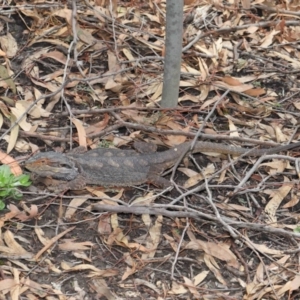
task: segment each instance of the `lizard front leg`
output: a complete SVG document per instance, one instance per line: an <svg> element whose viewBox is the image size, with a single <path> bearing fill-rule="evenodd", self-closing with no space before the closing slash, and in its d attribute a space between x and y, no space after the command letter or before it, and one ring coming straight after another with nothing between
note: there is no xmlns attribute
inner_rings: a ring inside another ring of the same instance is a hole
<svg viewBox="0 0 300 300"><path fill-rule="evenodd" d="M44 183L46 184L48 190L53 192L58 193L69 190L80 190L84 189L86 185L86 181L83 176L78 176L74 179L69 181L56 180L51 178L51 182L47 184L47 182ZM50 179L48 178L47 178L48 180Z"/></svg>

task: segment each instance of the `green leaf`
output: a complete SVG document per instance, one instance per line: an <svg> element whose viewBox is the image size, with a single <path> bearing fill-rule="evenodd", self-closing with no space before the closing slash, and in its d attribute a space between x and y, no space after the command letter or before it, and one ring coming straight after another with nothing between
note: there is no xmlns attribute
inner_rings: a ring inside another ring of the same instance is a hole
<svg viewBox="0 0 300 300"><path fill-rule="evenodd" d="M19 190L15 189L14 188L11 192L11 197L16 200L20 199L23 195Z"/></svg>
<svg viewBox="0 0 300 300"><path fill-rule="evenodd" d="M0 176L5 177L6 177L12 174L10 169L8 165L2 165L0 168Z"/></svg>
<svg viewBox="0 0 300 300"><path fill-rule="evenodd" d="M0 65L0 76L6 83L10 88L15 95L16 93L16 87L14 82L11 78L11 77L8 73L7 69L4 66Z"/></svg>
<svg viewBox="0 0 300 300"><path fill-rule="evenodd" d="M20 185L23 186L29 186L31 184L30 177L29 175L23 174L21 175L20 175L16 177L15 178L16 181L19 182Z"/></svg>
<svg viewBox="0 0 300 300"><path fill-rule="evenodd" d="M6 190L1 190L0 193L0 197L3 198L7 197L8 196L10 192L9 189L4 189Z"/></svg>
<svg viewBox="0 0 300 300"><path fill-rule="evenodd" d="M0 210L3 210L5 208L5 204L1 199L0 201Z"/></svg>
<svg viewBox="0 0 300 300"><path fill-rule="evenodd" d="M0 198L5 199L3 198L10 197L11 197L15 199L19 199L23 196L22 193L15 187L24 186L29 186L31 183L29 175L21 174L23 175L15 176L13 175L10 169L7 165L4 165L0 166Z"/></svg>
<svg viewBox="0 0 300 300"><path fill-rule="evenodd" d="M293 231L297 233L299 233L300 231L300 226L297 226L296 229L295 227Z"/></svg>

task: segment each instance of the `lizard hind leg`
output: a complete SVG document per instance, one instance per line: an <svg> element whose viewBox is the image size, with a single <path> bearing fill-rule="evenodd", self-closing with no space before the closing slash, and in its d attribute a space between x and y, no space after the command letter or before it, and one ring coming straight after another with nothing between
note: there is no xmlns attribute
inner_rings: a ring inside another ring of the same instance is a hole
<svg viewBox="0 0 300 300"><path fill-rule="evenodd" d="M159 188L163 188L164 189L169 187L172 186L171 182L168 180L158 175L154 174L150 174L148 178L148 182Z"/></svg>
<svg viewBox="0 0 300 300"><path fill-rule="evenodd" d="M162 166L151 166L147 177L148 180L147 181L157 187L162 188L167 188L171 186L172 185L170 181L166 179L159 175L164 171L165 168Z"/></svg>

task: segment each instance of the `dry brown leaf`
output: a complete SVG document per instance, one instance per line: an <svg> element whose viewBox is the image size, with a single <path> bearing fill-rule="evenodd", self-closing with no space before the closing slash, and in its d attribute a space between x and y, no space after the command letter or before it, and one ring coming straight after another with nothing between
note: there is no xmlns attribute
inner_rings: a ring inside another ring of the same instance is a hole
<svg viewBox="0 0 300 300"><path fill-rule="evenodd" d="M97 204L108 205L116 205L114 206L120 205L116 202L122 197L124 190L125 189L120 189L117 195L114 196L114 198L112 198L107 195L103 192L90 187L85 188L90 192L96 195L97 197L105 199L105 200L102 201L97 203ZM119 226L118 217L116 213L110 215L110 224L114 231L109 237L107 243L113 243L116 233L117 232L114 232L119 230Z"/></svg>
<svg viewBox="0 0 300 300"><path fill-rule="evenodd" d="M45 109L47 112L51 112L53 109L56 103L58 103L60 99L60 95L59 93L55 95L56 96L51 97L51 100L47 105Z"/></svg>
<svg viewBox="0 0 300 300"><path fill-rule="evenodd" d="M272 249L263 244L258 244L251 242L251 246L252 246L257 250L262 253L266 254L270 254L281 255L284 253L281 251L276 249Z"/></svg>
<svg viewBox="0 0 300 300"><path fill-rule="evenodd" d="M281 58L291 63L291 64L294 68L299 69L300 67L300 61L297 59L295 59L288 55L280 53L280 52L273 51L269 51L267 54L267 55L272 56L277 58Z"/></svg>
<svg viewBox="0 0 300 300"><path fill-rule="evenodd" d="M16 284L10 291L10 296L12 300L19 300L20 298L21 289L21 285L20 284ZM20 281L20 273L18 269L14 268L13 269L13 273L15 282L19 283Z"/></svg>
<svg viewBox="0 0 300 300"><path fill-rule="evenodd" d="M78 25L78 23L76 23L76 28L79 39L84 43L88 45L91 45L98 41L93 37L92 33L94 30L93 28L91 32L89 31L91 30L85 29L83 28Z"/></svg>
<svg viewBox="0 0 300 300"><path fill-rule="evenodd" d="M43 109L40 102L38 104L33 106L28 113L32 118L48 117L52 114L51 113ZM29 101L17 101L16 103L16 107L23 107L23 110L26 110L32 105L33 101L31 100ZM36 95L34 96L37 96L36 98L40 97ZM32 132L32 128L31 126L31 130Z"/></svg>
<svg viewBox="0 0 300 300"><path fill-rule="evenodd" d="M267 204L265 208L265 213L268 215L269 219L271 225L275 226L276 224L276 212L281 203L289 193L293 186L293 185L286 176L285 178L284 176L284 181L283 185L279 189L272 191L272 198ZM290 184L285 184L288 183Z"/></svg>
<svg viewBox="0 0 300 300"><path fill-rule="evenodd" d="M250 3L252 2L249 0L241 0L242 6L244 9L250 9L251 5Z"/></svg>
<svg viewBox="0 0 300 300"><path fill-rule="evenodd" d="M6 230L3 235L3 236L5 243L12 253L17 254L22 254L20 255L27 254L29 253L16 241L14 236L12 232L8 230Z"/></svg>
<svg viewBox="0 0 300 300"><path fill-rule="evenodd" d="M235 137L239 137L239 134L238 129L232 121L231 119L228 119L228 123L230 132L230 136Z"/></svg>
<svg viewBox="0 0 300 300"><path fill-rule="evenodd" d="M45 251L46 251L55 243L63 236L74 229L75 229L75 227L71 227L69 228L57 235L53 237L53 238L49 240L48 244L43 247L34 257L34 258L36 262Z"/></svg>
<svg viewBox="0 0 300 300"><path fill-rule="evenodd" d="M5 104L1 101L0 102L0 109L2 113L6 118L10 118L10 114L11 116L10 112Z"/></svg>
<svg viewBox="0 0 300 300"><path fill-rule="evenodd" d="M174 252L176 252L178 248L178 244L176 240L172 237L166 234L163 234L163 235L166 240L167 241L168 241Z"/></svg>
<svg viewBox="0 0 300 300"><path fill-rule="evenodd" d="M27 56L23 61L21 65L22 69L26 71L24 72L30 72L34 66L34 62L39 59L40 59L41 55L48 52L47 51L51 48L49 47L42 47L44 48L37 50L39 51L34 51L31 55ZM38 40L39 44L41 41L42 40Z"/></svg>
<svg viewBox="0 0 300 300"><path fill-rule="evenodd" d="M266 48L270 46L273 42L274 36L278 34L279 33L281 32L279 31L277 31L273 29L271 32L267 33L263 39L261 41L261 45L259 45L263 48Z"/></svg>
<svg viewBox="0 0 300 300"><path fill-rule="evenodd" d="M216 96L208 100L206 100L200 108L201 111L204 110L208 109L206 108L210 106L219 100L219 96Z"/></svg>
<svg viewBox="0 0 300 300"><path fill-rule="evenodd" d="M203 176L208 177L214 173L215 171L215 166L214 164L210 164L204 169L202 169L202 172L192 176L189 176L189 173L191 172L183 172L186 173L184 174L190 177L184 184L184 187L187 188L191 187L198 183L204 179ZM188 170L190 169L180 168L178 169L182 172L184 170Z"/></svg>
<svg viewBox="0 0 300 300"><path fill-rule="evenodd" d="M38 212L37 206L35 205L31 205L33 206L29 209L26 209L26 212L24 211L20 211L18 207L10 203L9 208L14 215L15 213L15 218L23 222L31 219L37 216ZM27 214L25 213L27 212Z"/></svg>
<svg viewBox="0 0 300 300"><path fill-rule="evenodd" d="M300 102L297 102L293 101L292 105L294 105L296 109L300 110Z"/></svg>
<svg viewBox="0 0 300 300"><path fill-rule="evenodd" d="M209 71L209 67L207 65L206 61L203 59L198 57L198 61L201 74L202 80L205 81L208 77L210 73ZM209 84L208 86L207 84L205 89L209 88Z"/></svg>
<svg viewBox="0 0 300 300"><path fill-rule="evenodd" d="M98 218L100 219L99 220L97 228L97 232L102 235L110 235L112 232L112 227L110 223L110 215L108 214L104 214Z"/></svg>
<svg viewBox="0 0 300 300"><path fill-rule="evenodd" d="M12 58L17 54L18 50L18 45L14 37L8 32L7 32L6 36L0 36L0 42L2 50L6 52L5 53L8 58Z"/></svg>
<svg viewBox="0 0 300 300"><path fill-rule="evenodd" d="M123 275L122 276L121 280L123 281L125 280L131 275L137 272L137 270L136 263L132 260L134 263L130 266L132 267L127 266L125 271ZM130 255L128 254L127 254L128 256Z"/></svg>
<svg viewBox="0 0 300 300"><path fill-rule="evenodd" d="M68 49L70 44L66 43L60 39L40 39L39 35L38 37L33 38L31 42L30 42L28 46L32 45L36 43L42 43L42 42L51 44L59 46L63 48ZM69 32L68 27L64 27L59 30L57 35L60 36L65 36L63 35ZM46 52L48 51L43 51Z"/></svg>
<svg viewBox="0 0 300 300"><path fill-rule="evenodd" d="M196 286L200 284L205 279L209 273L209 271L202 271L202 272L198 274L195 277L194 275L193 281L195 285Z"/></svg>
<svg viewBox="0 0 300 300"><path fill-rule="evenodd" d="M238 211L248 211L252 210L248 207L243 206L241 205L229 203L216 203L215 205L219 208L223 210L226 210L231 211L229 210Z"/></svg>
<svg viewBox="0 0 300 300"><path fill-rule="evenodd" d="M291 292L294 291L299 290L300 284L300 275L297 274L291 282L289 291Z"/></svg>
<svg viewBox="0 0 300 300"><path fill-rule="evenodd" d="M57 84L49 82L44 82L38 81L32 78L31 77L32 82L38 86L44 87L45 88L51 92L54 92L58 90L59 88L59 86ZM60 95L59 96L60 98Z"/></svg>
<svg viewBox="0 0 300 300"><path fill-rule="evenodd" d="M194 80L181 80L180 83L180 87L193 87L197 86L196 83L198 83Z"/></svg>
<svg viewBox="0 0 300 300"><path fill-rule="evenodd" d="M62 52L55 50L57 51L51 51L42 55L42 58L51 58L59 62L64 65L66 65L67 61L67 57ZM72 60L73 59L69 60L69 64L71 65L72 64ZM49 77L49 74L48 75Z"/></svg>
<svg viewBox="0 0 300 300"><path fill-rule="evenodd" d="M288 162L287 161L279 160L274 160L274 161L266 163L260 164L260 167L265 166L269 167L268 174L274 174L282 172L287 168L288 164Z"/></svg>
<svg viewBox="0 0 300 300"><path fill-rule="evenodd" d="M118 60L114 52L110 51L107 52L108 58L108 65L109 73L113 73L119 71L121 68L119 64ZM114 75L113 77L115 77Z"/></svg>
<svg viewBox="0 0 300 300"><path fill-rule="evenodd" d="M198 102L202 102L207 99L208 96L210 91L210 86L208 85L202 84L199 86L200 96L197 97L200 97L196 99L198 99Z"/></svg>
<svg viewBox="0 0 300 300"><path fill-rule="evenodd" d="M252 88L254 89L250 89L243 92L248 95L253 97L257 97L262 95L266 93L266 90L262 88Z"/></svg>
<svg viewBox="0 0 300 300"><path fill-rule="evenodd" d="M115 269L108 269L102 270L92 265L88 264L81 264L73 267L69 267L66 265L64 265L64 271L66 272L81 271L88 270L93 271L95 275L94 276L106 277L110 277L115 276L119 273L119 271Z"/></svg>
<svg viewBox="0 0 300 300"><path fill-rule="evenodd" d="M12 219L18 215L19 214L19 210L13 210L13 211L6 213L4 216L0 217L0 228L2 228L3 227L5 222ZM11 205L10 204L8 208L10 208Z"/></svg>
<svg viewBox="0 0 300 300"><path fill-rule="evenodd" d="M0 290L4 295L6 294L17 285L18 285L18 281L16 281L13 279L4 279L0 281Z"/></svg>
<svg viewBox="0 0 300 300"><path fill-rule="evenodd" d="M286 203L286 204L281 207L283 208L288 208L293 207L298 204L300 200L299 195L292 195L291 200Z"/></svg>
<svg viewBox="0 0 300 300"><path fill-rule="evenodd" d="M208 254L213 256L221 260L225 261L231 266L235 268L239 268L239 264L237 259L235 255L230 251L229 246L229 245L221 243L205 242L201 240L195 238L191 231L189 229L188 231L188 235L191 240L191 241L186 244L185 249L201 250Z"/></svg>
<svg viewBox="0 0 300 300"><path fill-rule="evenodd" d="M229 76L224 76L222 79L223 82L231 86L237 86L242 85L242 82L238 80L240 79Z"/></svg>
<svg viewBox="0 0 300 300"><path fill-rule="evenodd" d="M90 250L93 245L94 245L93 243L89 241L81 242L74 242L75 239L65 239L63 242L58 245L59 249L63 250L64 251L72 251L79 250L77 251L84 250Z"/></svg>
<svg viewBox="0 0 300 300"><path fill-rule="evenodd" d="M156 196L152 191L144 196L138 197L133 201L132 201L131 205L134 206L141 206L139 205L145 206L149 206L155 201L156 197Z"/></svg>
<svg viewBox="0 0 300 300"><path fill-rule="evenodd" d="M122 51L129 61L130 60L134 60L134 57L129 49L124 48L123 50L122 48Z"/></svg>
<svg viewBox="0 0 300 300"><path fill-rule="evenodd" d="M73 199L72 199L68 206L66 211L65 214L65 218L68 219L72 218L77 210L78 206L79 207L88 200L88 197L77 197Z"/></svg>
<svg viewBox="0 0 300 300"><path fill-rule="evenodd" d="M77 130L79 142L79 146L81 146L85 147L86 150L87 148L87 143L86 136L86 132L84 127L82 121L79 121L81 120L75 118L71 118L72 123L74 124Z"/></svg>
<svg viewBox="0 0 300 300"><path fill-rule="evenodd" d="M19 131L19 126L14 124L16 124L16 122L17 118L12 114L10 120L11 118L11 125L15 125L11 130L10 132L8 145L7 148L7 153L11 153L9 152L12 151L16 143L18 137Z"/></svg>
<svg viewBox="0 0 300 300"><path fill-rule="evenodd" d="M179 171L183 173L190 178L194 176L196 176L200 174L196 171L192 169L184 167L181 167L177 169L179 170Z"/></svg>
<svg viewBox="0 0 300 300"><path fill-rule="evenodd" d="M146 240L146 247L150 249L153 249L153 251L147 253L143 253L142 255L142 259L152 258L155 256L157 248L159 244L161 236L161 232L163 220L163 218L162 216L158 216L156 220L154 225L150 227L149 231L149 235ZM145 223L145 224L149 226L149 222Z"/></svg>
<svg viewBox="0 0 300 300"><path fill-rule="evenodd" d="M64 73L64 69L59 69L53 72L40 77L40 79L46 81L50 81L59 77L60 75L61 77ZM35 94L35 97L38 98L41 96L40 94L38 95ZM40 92L36 89L35 88L35 93L38 92L38 93ZM38 104L42 102L41 100Z"/></svg>
<svg viewBox="0 0 300 300"><path fill-rule="evenodd" d="M256 272L256 278L259 282L263 282L264 278L265 272L264 264L262 264L261 261L257 267Z"/></svg>
<svg viewBox="0 0 300 300"><path fill-rule="evenodd" d="M127 145L134 140L134 137L130 136L116 136L114 137L112 142L114 146L118 147L118 148L122 146Z"/></svg>
<svg viewBox="0 0 300 300"><path fill-rule="evenodd" d="M109 78L106 84L105 85L105 89L108 90L109 90L116 93L120 92L122 87L122 84L119 83L115 81L114 80L113 78Z"/></svg>
<svg viewBox="0 0 300 300"><path fill-rule="evenodd" d="M184 143L186 141L187 137L182 135L167 135L165 140L164 143L169 146L172 147L173 147L180 144ZM174 125L173 122L168 122L167 125L174 130L180 130L183 132L188 132L190 131L190 127L187 127L179 129L179 128L177 129L173 126L171 125Z"/></svg>
<svg viewBox="0 0 300 300"><path fill-rule="evenodd" d="M231 85L221 81L217 81L213 83L214 86L222 88L229 89L230 91L234 91L240 93L245 92L245 91L253 88L254 87L250 84Z"/></svg>
<svg viewBox="0 0 300 300"><path fill-rule="evenodd" d="M150 98L152 101L157 101L161 100L161 97L163 88L163 84L161 83L160 82L157 86L157 88L154 93Z"/></svg>
<svg viewBox="0 0 300 300"><path fill-rule="evenodd" d="M183 275L183 279L185 283L185 284L190 292L195 298L196 296L196 299L200 299L200 294L197 289L192 280L184 276Z"/></svg>
<svg viewBox="0 0 300 300"><path fill-rule="evenodd" d="M102 294L108 300L117 300L119 299L109 288L104 280L96 278L92 280L92 286L95 290L98 296L101 298Z"/></svg>
<svg viewBox="0 0 300 300"><path fill-rule="evenodd" d="M168 291L168 294L175 295L179 295L187 293L188 291L184 286L184 285L177 282L178 281L173 281L171 287L172 285L172 289Z"/></svg>
<svg viewBox="0 0 300 300"><path fill-rule="evenodd" d="M0 128L1 130L3 124L4 118L3 120L3 116L0 112Z"/></svg>
<svg viewBox="0 0 300 300"><path fill-rule="evenodd" d="M35 226L34 230L39 240L42 244L42 245L46 246L49 241L49 238L46 236L45 235L44 230L43 232L42 228Z"/></svg>
<svg viewBox="0 0 300 300"><path fill-rule="evenodd" d="M110 119L110 118L109 114L104 114L104 116L102 120L92 125L85 129L87 135L96 134L103 130L105 128L106 128Z"/></svg>
<svg viewBox="0 0 300 300"><path fill-rule="evenodd" d="M31 124L27 122L26 117L26 107L24 106L18 101L17 103L16 101L16 106L11 108L11 111L13 115L14 115L16 119L22 118L18 123L19 126L25 131L30 131L32 127Z"/></svg>
<svg viewBox="0 0 300 300"><path fill-rule="evenodd" d="M112 245L115 243L120 246L125 247L129 247L129 243L128 239L124 234L122 230L118 227L119 228L114 228L114 225L113 227L114 231L108 237L106 242L108 245ZM134 248L136 247L134 246L133 246ZM112 224L113 226L113 223Z"/></svg>
<svg viewBox="0 0 300 300"><path fill-rule="evenodd" d="M154 43L149 42L142 38L138 37L136 37L136 40L144 44L150 48L155 50L158 51L162 52L163 48L163 43L162 41L158 41L156 44Z"/></svg>
<svg viewBox="0 0 300 300"><path fill-rule="evenodd" d="M194 75L199 75L197 76L201 75L201 72L200 72L194 68L190 66L185 64L184 62L183 65L181 67L181 72L187 72ZM181 82L184 83L185 81L183 81ZM181 86L185 86L187 85L183 85ZM187 82L188 82L190 81L186 81Z"/></svg>
<svg viewBox="0 0 300 300"><path fill-rule="evenodd" d="M271 138L275 138L275 132L273 127L272 126L260 123L257 124L257 125L259 129L262 129L267 132L267 133Z"/></svg>
<svg viewBox="0 0 300 300"><path fill-rule="evenodd" d="M249 106L247 103L239 99L237 101L237 97L233 96L233 97L238 103L239 104L231 103L226 103L226 109L232 109L237 111L241 113L242 114L240 118L234 118L233 116L229 115L225 115L226 118L232 120L236 123L240 125L250 126L251 127L255 126L257 122L251 121L247 121L244 117L244 113L255 116L259 116L261 115L265 116L267 115L265 114L270 112L265 108L267 107L261 105L254 108Z"/></svg>
<svg viewBox="0 0 300 300"><path fill-rule="evenodd" d="M213 273L216 278L221 284L225 286L227 285L225 280L219 270L220 268L215 260L213 256L206 253L204 255L204 261L209 270Z"/></svg>
<svg viewBox="0 0 300 300"><path fill-rule="evenodd" d="M71 24L72 20L72 10L71 10L66 7L62 8L64 9L60 9L53 12L53 15L58 16L65 19L67 21L68 25L73 25Z"/></svg>
<svg viewBox="0 0 300 300"><path fill-rule="evenodd" d="M13 158L7 154L1 151L0 152L0 162L9 166L11 170L12 173L16 176L23 174L22 170L17 161Z"/></svg>

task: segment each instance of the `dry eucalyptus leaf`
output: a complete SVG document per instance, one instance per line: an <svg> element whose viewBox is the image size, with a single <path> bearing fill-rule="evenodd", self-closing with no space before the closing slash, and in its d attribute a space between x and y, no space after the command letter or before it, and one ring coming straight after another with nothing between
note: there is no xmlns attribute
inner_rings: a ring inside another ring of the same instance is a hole
<svg viewBox="0 0 300 300"><path fill-rule="evenodd" d="M1 47L5 52L7 57L10 58L14 57L17 54L18 50L18 45L14 37L8 32L6 35L7 36L0 36L0 41Z"/></svg>
<svg viewBox="0 0 300 300"><path fill-rule="evenodd" d="M19 129L19 125L15 125L12 129L10 133L8 145L7 149L7 153L11 153L10 152L14 147L16 143L18 137ZM15 124L17 119L16 119L14 115L12 113L11 118L11 125L13 125Z"/></svg>
<svg viewBox="0 0 300 300"><path fill-rule="evenodd" d="M0 152L0 160L2 164L5 164L9 166L11 170L12 173L16 176L21 175L23 173L21 168L16 160L10 156L8 154L1 151Z"/></svg>

